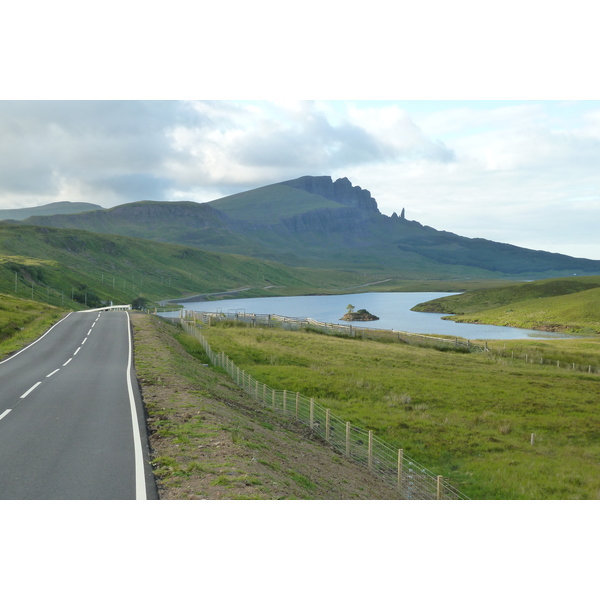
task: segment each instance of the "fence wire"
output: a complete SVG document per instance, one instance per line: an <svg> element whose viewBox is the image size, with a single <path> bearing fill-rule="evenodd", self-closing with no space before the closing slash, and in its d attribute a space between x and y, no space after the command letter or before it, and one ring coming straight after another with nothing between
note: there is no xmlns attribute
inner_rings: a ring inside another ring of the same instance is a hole
<svg viewBox="0 0 600 600"><path fill-rule="evenodd" d="M396 449L368 431L346 422L331 414L330 409L299 393L286 390L276 390L258 381L235 365L223 352L214 352L194 322L181 318L180 322L184 330L200 342L213 365L223 368L233 380L251 396L265 406L302 422L337 451L377 475L397 490L401 498L409 500L469 500L467 496L456 489L441 477L436 475L422 466L405 454L402 449ZM256 318L256 314L249 317Z"/></svg>

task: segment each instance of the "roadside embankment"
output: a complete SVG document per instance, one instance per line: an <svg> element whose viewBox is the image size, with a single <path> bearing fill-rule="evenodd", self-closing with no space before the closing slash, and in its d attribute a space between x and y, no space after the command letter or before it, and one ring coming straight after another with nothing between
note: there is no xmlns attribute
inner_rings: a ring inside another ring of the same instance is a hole
<svg viewBox="0 0 600 600"><path fill-rule="evenodd" d="M262 406L242 391L226 376L206 366L202 348L196 340L185 334L177 327L152 316L133 313L132 318L134 332L135 366L147 412L152 461L161 499L399 499L396 491L364 469L352 463L323 444L309 429Z"/></svg>

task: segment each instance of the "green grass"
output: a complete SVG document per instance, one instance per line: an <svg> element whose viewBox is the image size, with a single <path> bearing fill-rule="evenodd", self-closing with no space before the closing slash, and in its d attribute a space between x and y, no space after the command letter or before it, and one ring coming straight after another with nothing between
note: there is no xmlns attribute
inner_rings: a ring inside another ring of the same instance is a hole
<svg viewBox="0 0 600 600"><path fill-rule="evenodd" d="M202 330L214 350L223 351L241 368L271 387L299 392L330 408L335 415L375 433L430 469L449 478L455 486L472 498L498 499L598 499L600 495L600 415L597 410L599 377L500 357L494 353L480 354L441 353L431 349L327 337L309 333L255 328L231 329L214 327ZM579 351L589 358L597 351L597 340L572 340L567 347L550 340L544 342L544 353L550 349L564 359ZM531 433L535 435L535 444L531 445Z"/></svg>
<svg viewBox="0 0 600 600"><path fill-rule="evenodd" d="M333 291L366 282L363 276L335 271L287 267L280 264L246 257L215 253L172 244L164 244L120 235L98 234L77 230L0 223L0 292L69 309L98 306L102 303L129 304L135 297L142 296L151 301L241 289L237 297L274 296Z"/></svg>
<svg viewBox="0 0 600 600"><path fill-rule="evenodd" d="M449 297L441 298L418 305L414 311L449 313L460 316L450 317L453 321L478 323L546 330L554 330L588 334L600 333L600 277L589 276L555 279L472 291Z"/></svg>
<svg viewBox="0 0 600 600"><path fill-rule="evenodd" d="M37 338L53 324L62 317L63 313L55 307L34 301L15 298L4 294L0 294L0 359L13 352L20 349Z"/></svg>

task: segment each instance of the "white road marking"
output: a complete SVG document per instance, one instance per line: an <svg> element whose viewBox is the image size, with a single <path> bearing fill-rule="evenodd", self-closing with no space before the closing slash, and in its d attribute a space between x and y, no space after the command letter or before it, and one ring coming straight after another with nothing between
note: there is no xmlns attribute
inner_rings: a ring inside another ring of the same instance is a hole
<svg viewBox="0 0 600 600"><path fill-rule="evenodd" d="M90 330L89 330L87 335L89 336L91 333L92 329L90 327Z"/></svg>
<svg viewBox="0 0 600 600"><path fill-rule="evenodd" d="M59 368L57 369L56 369L52 372L45 377L48 378L50 377L60 370Z"/></svg>
<svg viewBox="0 0 600 600"><path fill-rule="evenodd" d="M41 382L38 382L34 385L24 394L19 398L23 399L28 396L31 392L39 386L43 382L39 381Z"/></svg>
<svg viewBox="0 0 600 600"><path fill-rule="evenodd" d="M81 348L81 346L74 352L74 356L77 355L78 351L79 352Z"/></svg>
<svg viewBox="0 0 600 600"><path fill-rule="evenodd" d="M127 386L129 395L132 418L132 422L134 443L135 465L136 500L147 500L147 492L145 480L143 456L141 438L139 430L139 424L131 380L132 352L131 327L129 313L127 313L127 325L129 344L128 362L126 372Z"/></svg>
<svg viewBox="0 0 600 600"><path fill-rule="evenodd" d="M11 409L6 409L0 416L0 420L2 419L11 412Z"/></svg>
<svg viewBox="0 0 600 600"><path fill-rule="evenodd" d="M63 364L63 367L67 366L72 360L72 358L70 358L66 361L67 362Z"/></svg>
<svg viewBox="0 0 600 600"><path fill-rule="evenodd" d="M95 326L96 322L96 320L92 325L91 327L93 328ZM91 332L91 329L90 330Z"/></svg>
<svg viewBox="0 0 600 600"><path fill-rule="evenodd" d="M88 338L87 337L82 341L82 345L86 343L84 342L86 342Z"/></svg>

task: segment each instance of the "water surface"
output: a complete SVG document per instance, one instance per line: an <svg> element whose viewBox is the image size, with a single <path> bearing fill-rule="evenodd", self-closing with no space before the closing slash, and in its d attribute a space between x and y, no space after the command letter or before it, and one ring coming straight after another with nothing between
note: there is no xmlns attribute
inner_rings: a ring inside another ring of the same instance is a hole
<svg viewBox="0 0 600 600"><path fill-rule="evenodd" d="M436 335L448 335L472 340L540 338L564 338L573 337L566 334L550 333L524 329L488 325L459 323L443 320L441 314L413 312L410 309L419 303L449 295L447 292L399 292L371 293L324 296L300 296L221 300L217 301L184 303L185 308L190 310L228 313L237 312L278 315L298 318L309 317L322 322L345 324L350 324L340 319L347 311L347 305L352 304L356 310L364 309L381 318L377 321L365 322L352 322L353 326L392 330Z"/></svg>

